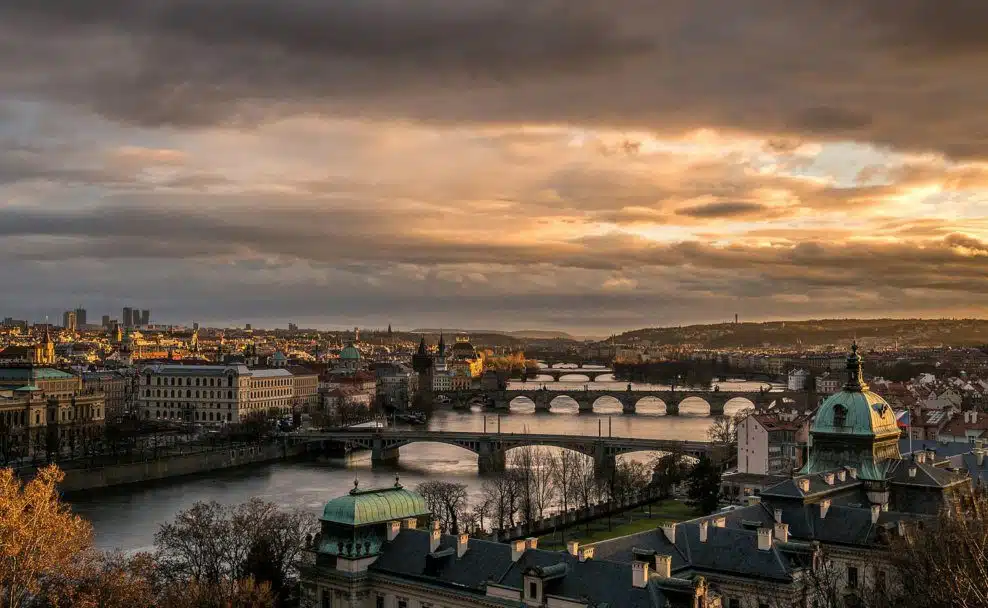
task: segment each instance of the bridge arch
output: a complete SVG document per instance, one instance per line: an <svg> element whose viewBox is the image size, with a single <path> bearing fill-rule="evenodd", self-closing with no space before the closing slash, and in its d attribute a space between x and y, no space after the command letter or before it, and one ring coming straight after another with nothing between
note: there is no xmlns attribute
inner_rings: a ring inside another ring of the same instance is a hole
<svg viewBox="0 0 988 608"><path fill-rule="evenodd" d="M707 399L697 396L689 396L678 402L678 413L682 416L709 416L713 408L711 404Z"/></svg>
<svg viewBox="0 0 988 608"><path fill-rule="evenodd" d="M622 400L615 396L603 395L595 398L592 403L591 406L592 411L596 413L611 414L619 414L623 412L624 404Z"/></svg>
<svg viewBox="0 0 988 608"><path fill-rule="evenodd" d="M560 382L591 382L591 377L579 370L575 370L571 373L566 373L560 374L556 380Z"/></svg>
<svg viewBox="0 0 988 608"><path fill-rule="evenodd" d="M635 413L650 416L664 416L668 414L667 407L667 403L659 397L655 396L646 396L637 399L634 403Z"/></svg>
<svg viewBox="0 0 988 608"><path fill-rule="evenodd" d="M553 413L577 413L580 408L579 400L575 396L562 391L554 392L547 396L547 410Z"/></svg>
<svg viewBox="0 0 988 608"><path fill-rule="evenodd" d="M734 396L725 402L724 407L724 415L732 416L743 410L756 408L756 403L749 398L741 396Z"/></svg>

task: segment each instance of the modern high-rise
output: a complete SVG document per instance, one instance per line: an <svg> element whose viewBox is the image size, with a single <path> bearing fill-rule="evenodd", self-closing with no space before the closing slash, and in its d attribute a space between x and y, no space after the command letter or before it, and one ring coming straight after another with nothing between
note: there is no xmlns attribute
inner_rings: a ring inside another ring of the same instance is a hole
<svg viewBox="0 0 988 608"><path fill-rule="evenodd" d="M122 322L125 328L133 326L133 309L129 307L124 307L122 310Z"/></svg>
<svg viewBox="0 0 988 608"><path fill-rule="evenodd" d="M65 330L72 332L76 330L77 323L77 319L75 311L67 311L63 313L63 321L62 325Z"/></svg>
<svg viewBox="0 0 988 608"><path fill-rule="evenodd" d="M109 328L111 324L110 316L108 315L103 315L101 320L101 324L103 328Z"/></svg>
<svg viewBox="0 0 988 608"><path fill-rule="evenodd" d="M87 324L87 313L86 309L82 308L78 308L73 312L75 312L76 320L77 327L81 327Z"/></svg>
<svg viewBox="0 0 988 608"><path fill-rule="evenodd" d="M142 310L140 314L141 316L140 325L145 326L150 325L150 318L151 310Z"/></svg>

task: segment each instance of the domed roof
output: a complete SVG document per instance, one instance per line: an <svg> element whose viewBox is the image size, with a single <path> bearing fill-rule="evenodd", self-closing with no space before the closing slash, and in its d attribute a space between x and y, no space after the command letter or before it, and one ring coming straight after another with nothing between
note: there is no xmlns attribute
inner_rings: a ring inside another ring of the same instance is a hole
<svg viewBox="0 0 988 608"><path fill-rule="evenodd" d="M364 490L360 490L355 486L349 494L329 501L325 506L321 520L351 526L358 526L416 517L427 516L431 514L423 497L419 494L405 489L396 482L395 487Z"/></svg>
<svg viewBox="0 0 988 608"><path fill-rule="evenodd" d="M341 350L339 357L342 360L357 360L361 359L361 354L359 350L351 343Z"/></svg>
<svg viewBox="0 0 988 608"><path fill-rule="evenodd" d="M820 433L861 436L873 436L896 435L900 433L893 410L881 396L869 390L862 378L861 359L857 352L857 345L853 344L847 363L848 380L843 389L827 398L817 412L810 433Z"/></svg>

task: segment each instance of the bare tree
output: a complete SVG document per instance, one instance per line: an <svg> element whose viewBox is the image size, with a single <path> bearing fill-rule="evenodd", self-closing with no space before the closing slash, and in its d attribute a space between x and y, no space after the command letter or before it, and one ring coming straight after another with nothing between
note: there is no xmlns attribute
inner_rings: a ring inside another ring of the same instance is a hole
<svg viewBox="0 0 988 608"><path fill-rule="evenodd" d="M573 476L579 465L578 460L587 458L580 453L570 450L564 450L559 452L554 469L555 486L557 490L556 494L559 502L560 509L564 512L568 510L574 504L576 499L575 492L575 483Z"/></svg>
<svg viewBox="0 0 988 608"><path fill-rule="evenodd" d="M429 508L433 515L439 522L442 529L454 534L459 534L461 521L466 518L468 503L467 489L466 484L435 480L422 483L417 486L416 491L424 497Z"/></svg>
<svg viewBox="0 0 988 608"><path fill-rule="evenodd" d="M517 477L513 472L505 471L484 480L482 487L482 491L485 497L485 501L490 505L490 512L499 529L505 529L513 526L519 502L518 483Z"/></svg>
<svg viewBox="0 0 988 608"><path fill-rule="evenodd" d="M513 451L512 456L511 466L520 479L521 507L522 514L526 522L543 518L554 502L556 492L555 475L556 460L547 448L536 446L529 446Z"/></svg>

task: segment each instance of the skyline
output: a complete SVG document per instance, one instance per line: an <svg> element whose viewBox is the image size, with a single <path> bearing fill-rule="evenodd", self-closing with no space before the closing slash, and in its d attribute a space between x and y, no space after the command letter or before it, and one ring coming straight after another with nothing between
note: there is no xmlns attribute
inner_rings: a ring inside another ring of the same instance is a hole
<svg viewBox="0 0 988 608"><path fill-rule="evenodd" d="M5 290L3 315L25 318L42 309L54 316L82 301L94 319L130 303L153 308L157 320L234 324L498 327L604 335L626 329L713 321L860 317L984 317L979 300L988 289L988 55L982 27L988 20L988 5L908 0L777 2L590 2L565 7L554 0L397 3L385 0L328 6L312 0L274 2L157 0L134 7L107 0L84 3L35 0L0 6L1 61L0 92L0 278Z"/></svg>

